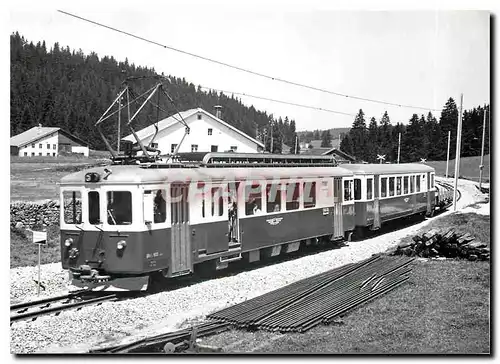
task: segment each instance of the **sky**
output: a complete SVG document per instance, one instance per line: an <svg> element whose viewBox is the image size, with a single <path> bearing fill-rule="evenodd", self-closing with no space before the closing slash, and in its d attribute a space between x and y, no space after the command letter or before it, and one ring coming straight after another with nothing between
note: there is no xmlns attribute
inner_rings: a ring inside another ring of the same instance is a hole
<svg viewBox="0 0 500 364"><path fill-rule="evenodd" d="M60 2L45 2L41 5L24 6L26 2L14 3L9 10L9 33L17 31L29 41L37 42L44 40L49 48L55 43L88 53L95 52L100 56L112 56L119 61L128 60L138 66L153 67L156 71L184 78L195 85L268 98L341 112L349 115L303 108L239 95L245 104L278 116L295 119L298 131L350 126L360 108L364 111L367 124L372 116L380 120L386 110L393 124L401 122L407 123L413 113L426 114L431 110L437 117L450 96L459 104L460 94L464 93L464 109L490 102L490 13L482 10L450 10L431 1L424 10L387 8L383 12L361 7L354 9L330 8L319 2L290 2L285 6L279 2L225 2L175 1L153 2L146 0L139 2L101 2L89 1L82 5ZM239 71L158 46L63 14L56 10L62 10L150 40L168 46L276 78L350 96L418 107L410 108L387 105L309 89Z"/></svg>

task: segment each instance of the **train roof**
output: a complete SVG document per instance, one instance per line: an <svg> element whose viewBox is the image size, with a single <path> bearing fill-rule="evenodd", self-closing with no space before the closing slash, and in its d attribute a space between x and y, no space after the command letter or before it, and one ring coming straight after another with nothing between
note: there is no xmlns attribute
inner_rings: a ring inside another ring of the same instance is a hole
<svg viewBox="0 0 500 364"><path fill-rule="evenodd" d="M92 172L97 173L101 176L99 184L125 184L148 183L180 182L191 181L224 181L270 179L289 178L307 178L336 177L353 176L352 172L346 169L339 167L266 167L244 168L208 168L204 167L182 168L142 168L138 166L124 165L126 166L115 165L103 167L96 167L87 169L67 175L61 179L60 185L81 185L85 183L85 175ZM107 171L111 172L106 179L102 178L108 173Z"/></svg>
<svg viewBox="0 0 500 364"><path fill-rule="evenodd" d="M343 164L339 165L340 167L351 171L355 174L367 174L371 175L380 174L393 174L416 173L435 172L434 168L424 164L420 163L406 163L404 164Z"/></svg>

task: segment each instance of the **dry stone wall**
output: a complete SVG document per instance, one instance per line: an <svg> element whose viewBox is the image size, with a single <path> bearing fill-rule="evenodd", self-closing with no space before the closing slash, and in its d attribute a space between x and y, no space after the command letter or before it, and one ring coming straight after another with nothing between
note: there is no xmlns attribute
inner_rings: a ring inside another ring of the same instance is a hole
<svg viewBox="0 0 500 364"><path fill-rule="evenodd" d="M41 203L22 202L12 203L10 206L10 211L11 227L20 228L31 228L34 226L44 226L59 225L60 208L60 201L49 201L51 200Z"/></svg>

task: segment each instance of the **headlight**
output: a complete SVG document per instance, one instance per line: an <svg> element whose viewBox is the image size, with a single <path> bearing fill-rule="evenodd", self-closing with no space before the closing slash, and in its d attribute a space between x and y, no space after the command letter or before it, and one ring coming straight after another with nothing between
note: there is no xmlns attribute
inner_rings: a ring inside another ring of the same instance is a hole
<svg viewBox="0 0 500 364"><path fill-rule="evenodd" d="M117 249L120 250L124 249L126 246L126 241L122 240L118 242L117 245Z"/></svg>
<svg viewBox="0 0 500 364"><path fill-rule="evenodd" d="M66 238L64 245L69 248L72 244L73 243L73 239L72 238L68 238L67 240Z"/></svg>

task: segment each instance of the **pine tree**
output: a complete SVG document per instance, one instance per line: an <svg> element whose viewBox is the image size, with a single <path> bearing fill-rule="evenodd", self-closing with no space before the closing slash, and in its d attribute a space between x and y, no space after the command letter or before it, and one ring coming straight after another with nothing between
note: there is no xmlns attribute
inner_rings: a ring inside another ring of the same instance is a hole
<svg viewBox="0 0 500 364"><path fill-rule="evenodd" d="M448 131L451 131L450 156L450 160L455 158L456 144L456 134L458 119L458 111L457 106L453 98L449 98L444 107L441 113L439 124L441 132L443 136L439 144L441 152L439 158L441 161L446 159Z"/></svg>
<svg viewBox="0 0 500 364"><path fill-rule="evenodd" d="M351 128L349 132L349 135L352 141L353 151L353 156L361 160L367 161L369 158L370 151L367 150L367 134L366 123L364 117L364 113L361 108L356 116Z"/></svg>
<svg viewBox="0 0 500 364"><path fill-rule="evenodd" d="M368 129L368 133L367 148L368 150L367 161L371 163L375 163L377 159L377 154L379 154L380 150L378 143L379 138L378 134L379 134L376 118L372 117L369 124Z"/></svg>
<svg viewBox="0 0 500 364"><path fill-rule="evenodd" d="M331 141L332 139L331 135L329 130L324 130L321 135L321 147L332 147Z"/></svg>

